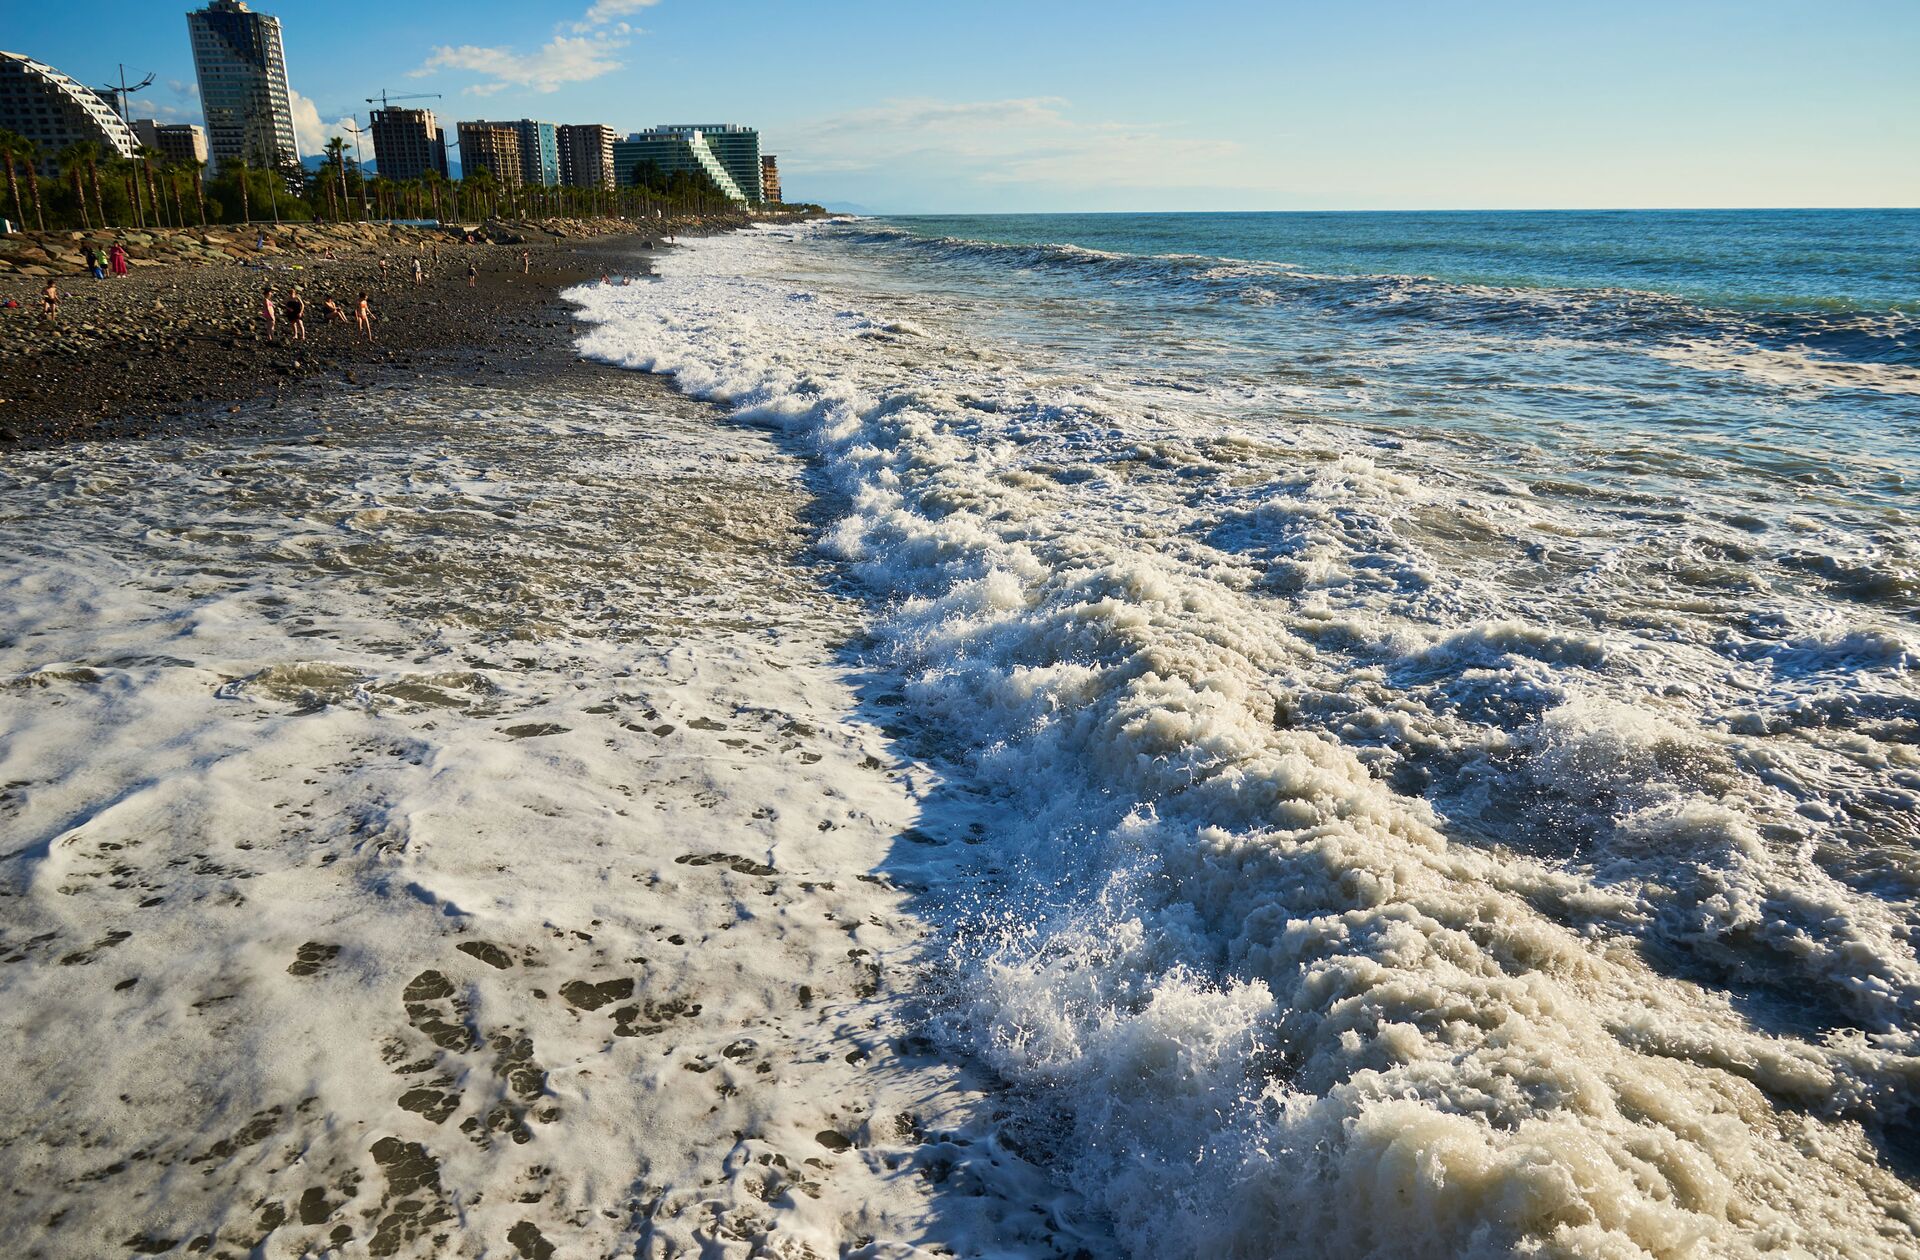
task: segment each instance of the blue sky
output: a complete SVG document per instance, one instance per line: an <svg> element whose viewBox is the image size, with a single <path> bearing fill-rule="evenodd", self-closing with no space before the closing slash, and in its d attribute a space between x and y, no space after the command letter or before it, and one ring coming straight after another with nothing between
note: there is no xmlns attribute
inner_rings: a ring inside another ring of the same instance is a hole
<svg viewBox="0 0 1920 1260"><path fill-rule="evenodd" d="M1531 3L1195 0L1180 4L1060 0L567 0L263 0L257 7L282 17L304 148L314 148L377 92L439 92L442 118L523 116L633 128L663 122L741 121L759 126L792 197L887 212L1656 206L1920 206L1920 0ZM91 0L77 4L11 4L0 40L88 82L158 73L135 113L198 118L182 2Z"/></svg>

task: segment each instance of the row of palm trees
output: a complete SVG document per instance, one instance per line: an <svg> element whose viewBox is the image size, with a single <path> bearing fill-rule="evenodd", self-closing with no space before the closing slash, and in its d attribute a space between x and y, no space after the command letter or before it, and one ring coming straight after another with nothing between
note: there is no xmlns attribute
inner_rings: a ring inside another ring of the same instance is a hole
<svg viewBox="0 0 1920 1260"><path fill-rule="evenodd" d="M156 149L142 148L131 159L107 150L97 142L85 141L69 145L57 154L60 196L53 207L55 224L88 229L118 224L137 228L186 226L192 219L207 223L205 182L198 163L171 161ZM42 156L34 141L0 128L0 164L4 165L7 194L18 221L46 231L50 199L43 194L38 169Z"/></svg>
<svg viewBox="0 0 1920 1260"><path fill-rule="evenodd" d="M707 188L667 198L643 188L583 188L559 185L527 185L497 178L487 167L475 165L457 182L433 170L416 179L397 181L376 174L366 177L348 155L346 140L336 136L328 142L316 183L315 209L331 220L427 218L458 221L493 218L522 219L557 217L652 217L654 212L711 214L727 211L732 205L717 189Z"/></svg>
<svg viewBox="0 0 1920 1260"><path fill-rule="evenodd" d="M7 198L19 223L37 228L179 227L271 217L272 221L430 219L444 221L562 217L652 218L668 214L717 214L733 207L717 190L702 188L671 194L640 188L584 188L522 185L477 166L458 182L433 171L418 179L399 181L365 173L349 155L345 141L337 136L328 143L319 169L309 172L230 162L211 181L198 163L172 160L147 147L127 159L93 141L71 144L55 155L58 177L51 189L43 189L39 169L44 155L31 140L0 128L0 163L4 164Z"/></svg>

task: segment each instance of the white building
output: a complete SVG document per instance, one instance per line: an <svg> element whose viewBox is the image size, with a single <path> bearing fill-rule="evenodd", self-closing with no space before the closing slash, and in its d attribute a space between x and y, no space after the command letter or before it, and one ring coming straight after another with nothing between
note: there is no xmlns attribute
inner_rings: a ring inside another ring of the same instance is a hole
<svg viewBox="0 0 1920 1260"><path fill-rule="evenodd" d="M38 169L43 176L57 176L59 151L76 142L91 141L100 144L104 156L132 157L138 144L131 129L95 92L52 67L17 53L0 52L0 127L15 132L38 145Z"/></svg>
<svg viewBox="0 0 1920 1260"><path fill-rule="evenodd" d="M209 153L205 129L199 125L182 123L164 123L149 119L135 119L132 124L134 134L142 146L159 151L170 162L189 162L204 166L208 163Z"/></svg>
<svg viewBox="0 0 1920 1260"><path fill-rule="evenodd" d="M187 13L211 160L216 164L241 159L253 166L297 170L299 158L279 19L252 11L240 0L214 0L204 9Z"/></svg>

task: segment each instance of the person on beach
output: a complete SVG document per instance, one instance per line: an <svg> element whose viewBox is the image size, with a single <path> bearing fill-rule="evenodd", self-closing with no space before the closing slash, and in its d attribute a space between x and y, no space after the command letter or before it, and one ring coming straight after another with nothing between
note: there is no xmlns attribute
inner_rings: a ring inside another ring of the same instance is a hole
<svg viewBox="0 0 1920 1260"><path fill-rule="evenodd" d="M305 341L304 317L305 304L296 286L289 290L284 303L284 312L289 324L289 340L294 341Z"/></svg>
<svg viewBox="0 0 1920 1260"><path fill-rule="evenodd" d="M322 308L323 321L327 323L347 323L345 312L332 297L329 296L323 299Z"/></svg>
<svg viewBox="0 0 1920 1260"><path fill-rule="evenodd" d="M275 294L272 284L263 285L261 314L265 324L265 339L271 341L276 338L277 329L276 322L277 318Z"/></svg>
<svg viewBox="0 0 1920 1260"><path fill-rule="evenodd" d="M522 256L523 268L523 274L530 274L530 251L523 250Z"/></svg>
<svg viewBox="0 0 1920 1260"><path fill-rule="evenodd" d="M390 259L383 255L379 261L380 270L383 278L390 274Z"/></svg>
<svg viewBox="0 0 1920 1260"><path fill-rule="evenodd" d="M98 251L92 246L88 245L83 252L85 264L92 277L96 280L102 280L105 274Z"/></svg>
<svg viewBox="0 0 1920 1260"><path fill-rule="evenodd" d="M473 261L469 260L466 268L469 287L475 287L477 283L477 269Z"/></svg>
<svg viewBox="0 0 1920 1260"><path fill-rule="evenodd" d="M128 273L128 264L127 255L124 249L118 242L112 246L110 253L111 269L116 278L125 278Z"/></svg>
<svg viewBox="0 0 1920 1260"><path fill-rule="evenodd" d="M363 290L356 305L356 327L365 334L366 339L370 344L373 340L372 323L368 293Z"/></svg>
<svg viewBox="0 0 1920 1260"><path fill-rule="evenodd" d="M412 259L413 279L416 285L424 283L425 277L424 264L422 258L417 255Z"/></svg>
<svg viewBox="0 0 1920 1260"><path fill-rule="evenodd" d="M43 319L50 324L56 320L60 296L55 280L50 277L46 282L42 292L43 308Z"/></svg>

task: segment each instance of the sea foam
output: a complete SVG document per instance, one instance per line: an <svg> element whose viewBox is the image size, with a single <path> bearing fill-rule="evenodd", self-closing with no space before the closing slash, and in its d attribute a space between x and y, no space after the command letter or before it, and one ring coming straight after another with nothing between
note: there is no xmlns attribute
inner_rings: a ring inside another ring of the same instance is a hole
<svg viewBox="0 0 1920 1260"><path fill-rule="evenodd" d="M1911 745L1862 733L1770 743L1727 714L1881 694L1913 709L1912 637L1887 618L1860 639L1814 631L1754 654L1676 610L1672 636L1589 610L1646 596L1620 584L1632 524L1583 525L1587 505L1492 497L1441 448L1401 451L1391 467L1339 430L1242 427L1101 378L1046 347L981 343L924 291L906 293L826 233L737 235L668 254L655 287L578 289L587 356L655 372L805 444L840 515L821 541L866 583L877 635L868 666L903 688L922 736L973 802L992 802L986 835L1005 871L993 889L941 896L956 980L935 1005L947 1042L1009 1081L1016 1126L1141 1256L1909 1255L1920 1240L1915 1196L1883 1156L1913 1124L1920 987L1904 893L1889 896L1834 860L1823 808L1896 836L1916 802ZM1503 581L1517 554L1581 556L1561 584ZM1815 624L1819 598L1782 591L1789 625ZM911 318L912 339L869 336Z"/></svg>

